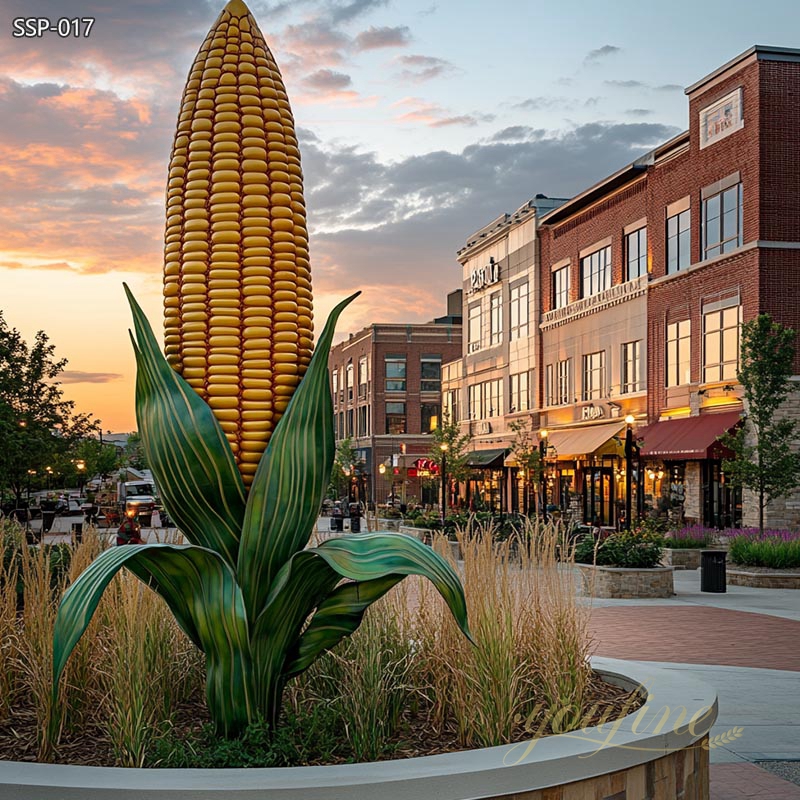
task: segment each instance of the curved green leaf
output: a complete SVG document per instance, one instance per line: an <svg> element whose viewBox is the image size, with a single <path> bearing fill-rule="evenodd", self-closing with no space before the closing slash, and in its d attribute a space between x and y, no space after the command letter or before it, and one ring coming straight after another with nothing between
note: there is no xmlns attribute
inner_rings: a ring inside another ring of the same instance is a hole
<svg viewBox="0 0 800 800"><path fill-rule="evenodd" d="M221 556L212 550L189 545L151 544L110 548L99 555L65 592L58 610L54 628L53 692L55 698L59 679L74 647L86 629L96 609L103 592L116 573L124 566L163 597L181 627L206 656L207 682L207 697L212 716L224 732L234 732L244 726L252 716L251 691L252 679L248 624L241 595L231 568Z"/></svg>
<svg viewBox="0 0 800 800"><path fill-rule="evenodd" d="M361 582L349 582L337 587L320 605L308 625L292 647L284 667L284 672L287 677L295 676L308 668L323 651L331 649L345 637L352 634L359 626L368 607L384 595L406 576L390 574L385 577Z"/></svg>
<svg viewBox="0 0 800 800"><path fill-rule="evenodd" d="M136 396L136 417L144 448L168 513L190 542L217 551L232 566L236 565L240 533L245 509L245 491L231 448L211 409L170 366L162 354L146 318L127 286L124 286L133 314L136 337L134 348L137 365Z"/></svg>
<svg viewBox="0 0 800 800"><path fill-rule="evenodd" d="M332 312L317 344L309 367L278 424L262 457L249 492L239 553L237 572L251 620L263 609L272 580L291 556L305 546L316 521L329 481L334 455L333 414L328 372L328 357L336 322L343 309L356 297L356 293L337 305Z"/></svg>
<svg viewBox="0 0 800 800"><path fill-rule="evenodd" d="M417 539L404 534L392 533L365 533L327 540L317 547L305 551L321 556L340 576L356 581L368 581L385 577L392 574L403 575L420 575L430 580L445 600L462 632L471 640L471 635L468 628L466 604L462 584L457 574L444 558Z"/></svg>

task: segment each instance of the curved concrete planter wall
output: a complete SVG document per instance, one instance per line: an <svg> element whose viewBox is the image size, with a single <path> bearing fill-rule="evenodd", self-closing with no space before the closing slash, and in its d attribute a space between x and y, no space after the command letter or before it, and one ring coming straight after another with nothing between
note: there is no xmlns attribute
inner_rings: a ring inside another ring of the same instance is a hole
<svg viewBox="0 0 800 800"><path fill-rule="evenodd" d="M629 800L673 800L677 795L688 800L708 799L708 750L703 747L718 710L714 689L677 673L610 659L593 659L594 668L609 681L630 689L642 683L648 687L649 701L640 711L605 726L538 740L533 747L526 743L419 758L363 764L277 769L173 770L104 768L0 762L0 797L17 800L237 800L403 800L472 800L496 798L569 784L569 797L609 798L622 796ZM663 723L664 709L669 709L668 719Z"/></svg>
<svg viewBox="0 0 800 800"><path fill-rule="evenodd" d="M673 567L659 567L647 569L636 569L576 564L582 579L582 587L584 594L600 598L655 598L670 597L674 594Z"/></svg>
<svg viewBox="0 0 800 800"><path fill-rule="evenodd" d="M800 589L800 572L779 571L763 572L750 572L747 567L728 566L727 573L727 585L746 586L760 588L789 589Z"/></svg>
<svg viewBox="0 0 800 800"><path fill-rule="evenodd" d="M667 565L671 566L675 569L680 569L695 570L700 568L701 552L701 548L665 548L663 561Z"/></svg>

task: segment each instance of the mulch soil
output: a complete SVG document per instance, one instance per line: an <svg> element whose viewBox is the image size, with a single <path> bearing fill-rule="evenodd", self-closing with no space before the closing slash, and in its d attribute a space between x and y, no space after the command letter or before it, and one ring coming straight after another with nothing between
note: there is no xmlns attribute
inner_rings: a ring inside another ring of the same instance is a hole
<svg viewBox="0 0 800 800"><path fill-rule="evenodd" d="M398 733L379 760L416 757L453 752L465 749L459 743L455 722L447 723L443 729L436 729L423 711L413 714L405 713ZM92 766L115 766L115 758L111 742L106 732L97 724L87 724L75 730L63 730L54 760L61 764ZM38 725L33 705L22 698L12 711L10 718L0 725L0 760L31 762L37 761L37 741ZM595 674L592 678L587 700L587 717L581 725L587 727L633 712L643 704L643 699L638 693L625 690L604 681ZM210 720L204 703L199 698L197 702L184 704L177 709L172 721L173 732L181 738L194 739ZM531 732L541 730L540 735L553 735L545 719L521 720L510 744L533 738ZM347 763L356 760L342 748L342 751L324 763ZM320 763L312 760L307 765Z"/></svg>

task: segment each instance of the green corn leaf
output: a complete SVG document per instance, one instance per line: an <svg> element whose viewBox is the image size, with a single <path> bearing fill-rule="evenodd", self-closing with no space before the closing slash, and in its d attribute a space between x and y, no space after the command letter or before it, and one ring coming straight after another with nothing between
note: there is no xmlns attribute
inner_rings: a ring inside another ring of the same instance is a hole
<svg viewBox="0 0 800 800"><path fill-rule="evenodd" d="M232 565L236 565L240 534L245 508L245 491L231 448L211 409L172 368L161 353L148 321L126 285L125 290L132 310L136 335L134 346L137 364L136 403L137 422L145 451L169 515L191 543L215 550Z"/></svg>
<svg viewBox="0 0 800 800"><path fill-rule="evenodd" d="M179 624L189 637L206 654L207 698L212 716L224 732L234 732L244 726L251 717L251 682L252 678L248 626L241 594L230 566L216 551L190 545L150 544L110 548L99 555L65 592L58 610L54 627L53 696L57 697L57 685L72 650L88 626L106 587L117 572L124 566L163 597Z"/></svg>
<svg viewBox="0 0 800 800"><path fill-rule="evenodd" d="M338 586L319 606L308 625L296 641L287 657L284 673L288 677L296 675L308 668L323 651L331 649L345 637L353 633L359 626L368 607L383 596L406 576L390 574L385 577L361 582L351 582Z"/></svg>
<svg viewBox="0 0 800 800"><path fill-rule="evenodd" d="M462 585L457 574L444 558L417 539L404 534L392 533L365 533L327 540L317 547L305 551L317 554L342 577L356 581L369 581L392 575L420 575L430 580L446 602L462 632L472 641L468 626L466 604Z"/></svg>
<svg viewBox="0 0 800 800"><path fill-rule="evenodd" d="M289 558L307 543L316 521L329 481L334 455L333 413L328 374L328 357L335 326L341 312L358 294L353 294L334 308L319 339L307 371L278 424L262 457L249 492L239 553L237 571L250 618L254 619L264 606L272 581Z"/></svg>

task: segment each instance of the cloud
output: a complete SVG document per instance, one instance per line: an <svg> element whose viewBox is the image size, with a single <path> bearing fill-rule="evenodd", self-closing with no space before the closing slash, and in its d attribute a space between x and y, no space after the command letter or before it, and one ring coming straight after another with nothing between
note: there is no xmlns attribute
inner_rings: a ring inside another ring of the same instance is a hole
<svg viewBox="0 0 800 800"><path fill-rule="evenodd" d="M564 107L569 104L567 98L560 96L538 96L531 97L517 103L512 104L512 108L524 110L543 110Z"/></svg>
<svg viewBox="0 0 800 800"><path fill-rule="evenodd" d="M420 123L435 128L459 125L472 127L482 122L490 122L494 120L494 115L480 112L465 114L453 114L447 109L437 104L413 97L407 97L394 103L393 107L407 110L397 115L396 121L400 123Z"/></svg>
<svg viewBox="0 0 800 800"><path fill-rule="evenodd" d="M350 76L344 73L338 72L328 69L320 69L303 79L303 84L310 88L320 90L344 90L352 84L352 80Z"/></svg>
<svg viewBox="0 0 800 800"><path fill-rule="evenodd" d="M327 13L331 21L335 24L350 22L352 20L373 10L387 5L388 0L353 0L347 3L333 2L329 3Z"/></svg>
<svg viewBox="0 0 800 800"><path fill-rule="evenodd" d="M538 192L569 198L675 134L678 129L656 123L632 122L582 125L557 134L526 126L511 126L456 153L436 151L389 163L382 162L375 153L302 141L316 295L322 303L360 287L365 291L348 316L349 331L373 321L423 321L441 313L446 292L460 285L461 273L454 255L470 234L503 211L515 209Z"/></svg>
<svg viewBox="0 0 800 800"><path fill-rule="evenodd" d="M609 56L622 51L620 47L607 44L592 50L585 56L584 63L590 64Z"/></svg>
<svg viewBox="0 0 800 800"><path fill-rule="evenodd" d="M655 112L651 109L641 108L634 108L624 111L627 115L635 117L643 117L652 115Z"/></svg>
<svg viewBox="0 0 800 800"><path fill-rule="evenodd" d="M678 84L665 84L654 87L655 92L656 91L664 92L683 91L684 87Z"/></svg>
<svg viewBox="0 0 800 800"><path fill-rule="evenodd" d="M285 62L291 72L306 72L315 68L336 66L345 62L345 53L351 45L351 38L340 31L335 30L328 21L315 17L301 24L293 24L286 27L277 38L286 55Z"/></svg>
<svg viewBox="0 0 800 800"><path fill-rule="evenodd" d="M646 88L648 84L637 80L630 79L626 80L605 80L604 83L609 86L620 88Z"/></svg>
<svg viewBox="0 0 800 800"><path fill-rule="evenodd" d="M453 64L445 60L436 57L421 55L405 55L397 58L396 62L406 67L396 76L400 80L406 82L414 82L418 83L430 80L455 71Z"/></svg>
<svg viewBox="0 0 800 800"><path fill-rule="evenodd" d="M386 27L376 27L372 26L368 29L361 32L355 37L354 44L355 50L360 51L379 49L391 47L402 47L407 45L411 39L410 29L406 26Z"/></svg>
<svg viewBox="0 0 800 800"><path fill-rule="evenodd" d="M59 382L65 384L92 383L106 383L122 379L123 375L118 373L102 372L90 372L75 370L66 370L59 375Z"/></svg>

